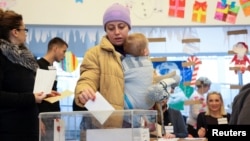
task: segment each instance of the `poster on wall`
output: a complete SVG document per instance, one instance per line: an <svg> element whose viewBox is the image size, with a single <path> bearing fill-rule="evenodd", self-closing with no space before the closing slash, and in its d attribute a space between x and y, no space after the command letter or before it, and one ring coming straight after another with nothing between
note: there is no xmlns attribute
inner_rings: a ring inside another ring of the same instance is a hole
<svg viewBox="0 0 250 141"><path fill-rule="evenodd" d="M180 82L179 86L176 87L173 94L171 94L171 95L168 102L169 106L175 109L182 110L184 109L184 102L189 99L194 90L194 87L184 85L184 82L189 81L191 81L192 75L192 68L188 67L184 67L183 68L182 63L186 61L166 61L162 62L153 62L153 66L156 71L157 75L164 75L169 73L173 71L176 71L176 75L179 75L181 79L180 78Z"/></svg>

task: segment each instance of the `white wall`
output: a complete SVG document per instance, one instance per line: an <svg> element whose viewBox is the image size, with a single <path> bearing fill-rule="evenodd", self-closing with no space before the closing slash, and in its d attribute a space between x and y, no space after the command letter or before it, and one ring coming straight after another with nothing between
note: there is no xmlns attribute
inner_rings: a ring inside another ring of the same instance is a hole
<svg viewBox="0 0 250 141"><path fill-rule="evenodd" d="M129 7L131 12L131 17L133 25L146 26L183 26L190 25L194 26L225 25L246 25L250 24L250 16L245 16L242 10L238 1L237 0L235 6L239 6L239 11L236 17L236 23L229 23L222 21L217 20L214 18L215 16L217 2L222 2L219 0L179 0L181 1L185 1L184 14L183 18L172 17L168 13L170 5L168 0L27 0L23 1L13 0L8 0L6 6L6 8L12 9L18 12L23 14L24 17L27 24L50 25L85 25L98 26L102 25L102 17L106 8L110 5L116 2L120 3ZM206 23L192 22L193 6L196 1L203 2L207 2L206 17ZM227 0L228 4L236 0ZM172 1L178 1L176 0L169 0ZM174 8L178 10L178 7Z"/></svg>

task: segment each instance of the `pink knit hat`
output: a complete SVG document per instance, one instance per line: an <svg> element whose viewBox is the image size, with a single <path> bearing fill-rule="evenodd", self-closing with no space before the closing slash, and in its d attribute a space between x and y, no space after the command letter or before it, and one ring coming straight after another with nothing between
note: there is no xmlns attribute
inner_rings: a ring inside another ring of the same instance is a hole
<svg viewBox="0 0 250 141"><path fill-rule="evenodd" d="M118 3L115 3L111 5L105 12L103 18L103 22L104 28L105 30L105 27L108 22L115 21L122 21L128 24L130 30L131 28L130 12L128 8Z"/></svg>

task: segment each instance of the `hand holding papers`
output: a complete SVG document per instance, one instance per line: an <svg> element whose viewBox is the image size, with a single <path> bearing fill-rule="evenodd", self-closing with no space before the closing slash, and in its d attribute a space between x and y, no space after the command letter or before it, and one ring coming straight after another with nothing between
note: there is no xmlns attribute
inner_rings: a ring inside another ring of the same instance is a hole
<svg viewBox="0 0 250 141"><path fill-rule="evenodd" d="M74 93L72 91L66 90L62 92L61 93L61 94L57 96L51 97L49 97L43 100L50 102L51 103L53 103L67 97L72 95Z"/></svg>
<svg viewBox="0 0 250 141"><path fill-rule="evenodd" d="M54 82L56 78L56 70L51 70L37 69L35 81L34 90L33 92L35 93L44 92L46 94L52 93L51 92L53 85Z"/></svg>
<svg viewBox="0 0 250 141"><path fill-rule="evenodd" d="M96 97L94 101L90 100L88 100L88 101L85 105L86 108L91 112L92 112L92 113L101 124L103 124L112 113L115 110L102 95L98 92L96 92ZM104 111L105 112L100 112L100 111Z"/></svg>

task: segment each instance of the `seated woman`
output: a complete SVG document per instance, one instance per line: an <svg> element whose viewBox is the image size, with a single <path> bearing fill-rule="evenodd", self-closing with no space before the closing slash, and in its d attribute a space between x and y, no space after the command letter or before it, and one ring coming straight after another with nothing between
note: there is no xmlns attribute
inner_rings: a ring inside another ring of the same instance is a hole
<svg viewBox="0 0 250 141"><path fill-rule="evenodd" d="M168 138L166 139L173 138L183 138L188 137L188 133L184 119L180 111L169 107L168 104L168 99L172 93L173 95L175 87L179 84L173 83L173 84L166 86L165 92L166 91L168 95L165 97L166 98L159 103L156 103L155 108L158 112L159 114L160 112L158 119L159 120L158 123L162 125L162 132L163 138ZM163 85L168 83L164 80L168 80L166 79L161 81Z"/></svg>
<svg viewBox="0 0 250 141"><path fill-rule="evenodd" d="M196 81L196 89L193 93L189 99L192 100L196 100L200 101L200 104L193 104L189 106L189 114L186 121L187 125L187 129L190 137L198 137L197 132L198 131L197 124L197 117L200 112L204 112L206 108L206 105L205 96L210 89L211 84L212 84L210 79L206 77L199 77Z"/></svg>
<svg viewBox="0 0 250 141"><path fill-rule="evenodd" d="M198 136L201 137L207 137L207 131L208 125L213 125L228 124L230 119L230 114L226 112L224 108L224 104L222 96L219 92L211 92L209 93L208 93L206 101L207 105L207 109L206 112L202 112L198 114L197 121Z"/></svg>

